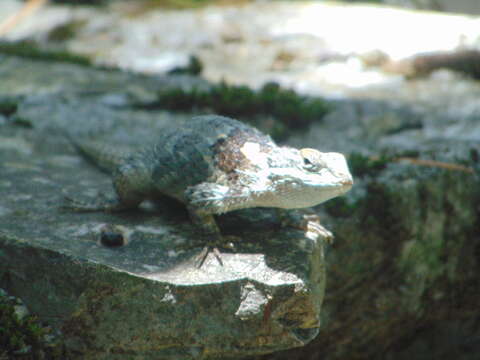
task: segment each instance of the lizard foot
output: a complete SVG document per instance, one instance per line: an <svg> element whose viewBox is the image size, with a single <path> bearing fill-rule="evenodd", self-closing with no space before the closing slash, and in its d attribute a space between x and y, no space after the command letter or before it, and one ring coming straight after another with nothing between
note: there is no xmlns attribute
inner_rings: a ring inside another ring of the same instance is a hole
<svg viewBox="0 0 480 360"><path fill-rule="evenodd" d="M214 242L216 243L206 245L198 256L196 262L196 267L201 268L205 262L205 261L210 253L213 253L216 259L221 266L225 265L222 259L222 253L219 248L231 250L235 250L235 246L234 246L233 242L226 242L224 237L221 242Z"/></svg>
<svg viewBox="0 0 480 360"><path fill-rule="evenodd" d="M280 214L282 225L299 229L305 232L305 236L314 240L315 240L320 236L327 242L331 244L334 238L333 234L323 226L321 225L319 216L314 214L303 214L299 212L285 212L281 211Z"/></svg>
<svg viewBox="0 0 480 360"><path fill-rule="evenodd" d="M221 254L217 247L207 246L205 246L202 251L197 257L195 266L199 269L202 267L211 251L221 266L224 266Z"/></svg>
<svg viewBox="0 0 480 360"><path fill-rule="evenodd" d="M334 239L333 234L323 226L320 223L320 218L316 215L304 215L304 223L303 228L306 232L306 237L312 237L316 238L319 236L323 237L327 243L332 244Z"/></svg>

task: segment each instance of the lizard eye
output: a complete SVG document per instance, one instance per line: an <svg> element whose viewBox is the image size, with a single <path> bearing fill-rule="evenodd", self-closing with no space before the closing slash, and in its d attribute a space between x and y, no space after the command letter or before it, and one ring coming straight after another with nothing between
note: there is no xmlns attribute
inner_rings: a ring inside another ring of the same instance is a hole
<svg viewBox="0 0 480 360"><path fill-rule="evenodd" d="M304 158L303 159L303 167L308 170L313 170L317 167L310 159Z"/></svg>
<svg viewBox="0 0 480 360"><path fill-rule="evenodd" d="M303 167L307 170L313 172L318 171L320 167L319 164L314 162L313 160L306 157L304 157L303 160Z"/></svg>
<svg viewBox="0 0 480 360"><path fill-rule="evenodd" d="M303 149L300 151L303 159L303 165L304 169L311 172L315 172L319 171L322 166L322 162L320 160L318 155L319 151L312 149Z"/></svg>
<svg viewBox="0 0 480 360"><path fill-rule="evenodd" d="M313 165L311 161L307 158L303 158L304 164L305 166L309 166Z"/></svg>

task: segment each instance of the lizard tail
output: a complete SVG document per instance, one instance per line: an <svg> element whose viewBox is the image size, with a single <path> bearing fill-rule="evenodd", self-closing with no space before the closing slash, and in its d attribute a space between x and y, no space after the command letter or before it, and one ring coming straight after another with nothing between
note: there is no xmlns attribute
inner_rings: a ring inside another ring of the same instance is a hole
<svg viewBox="0 0 480 360"><path fill-rule="evenodd" d="M64 134L73 147L84 157L94 165L106 173L112 174L117 167L127 158L129 153L126 149L122 150L117 146L109 145L99 140L95 140L81 139L83 140L74 139L72 135L68 134Z"/></svg>

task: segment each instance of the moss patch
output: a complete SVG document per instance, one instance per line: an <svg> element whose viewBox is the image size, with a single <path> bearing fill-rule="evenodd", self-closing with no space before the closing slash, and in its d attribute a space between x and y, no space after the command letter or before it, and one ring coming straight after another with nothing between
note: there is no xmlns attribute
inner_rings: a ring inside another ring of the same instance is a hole
<svg viewBox="0 0 480 360"><path fill-rule="evenodd" d="M353 176L362 178L366 176L375 176L385 169L388 163L392 161L392 158L382 155L376 158L366 156L359 153L351 153L348 157L349 166Z"/></svg>
<svg viewBox="0 0 480 360"><path fill-rule="evenodd" d="M76 35L79 30L85 25L86 21L72 21L67 23L63 24L57 26L49 32L48 36L48 40L54 42L64 42L73 39Z"/></svg>
<svg viewBox="0 0 480 360"><path fill-rule="evenodd" d="M38 49L40 48L32 42L27 41L15 42L10 42L0 41L0 54L4 54L29 58L39 60L63 62L72 63L84 66L92 66L91 62L88 58L63 51L55 51Z"/></svg>
<svg viewBox="0 0 480 360"><path fill-rule="evenodd" d="M200 75L203 69L203 65L199 59L195 56L191 55L189 59L189 63L186 66L182 67L177 67L169 71L168 73L172 75L175 74L185 74L192 75L197 76L195 75Z"/></svg>
<svg viewBox="0 0 480 360"><path fill-rule="evenodd" d="M480 186L477 175L449 169L392 163L386 157L380 162L358 155L354 160L356 176L366 176L363 195L355 199L341 198L324 204L330 215L342 218L336 232L335 250L329 256L329 273L332 280L326 299L326 308L331 307L332 316L322 339L317 339L317 347L337 359L384 358L387 352L395 353L407 348L415 355L425 343L428 350L438 346L438 334L445 334L443 349L452 349L452 355L445 358L461 358L454 353L469 341L465 335L479 333L479 325L469 325L478 310L478 297L480 287L477 276L479 270L480 234ZM476 169L477 155L474 151L464 165ZM427 334L419 335L422 331L436 335L430 344ZM452 319L456 319L462 328L452 326Z"/></svg>
<svg viewBox="0 0 480 360"><path fill-rule="evenodd" d="M164 9L190 9L204 7L210 5L223 5L227 6L244 4L245 3L251 2L251 0L146 0L139 3L134 14L142 14L159 8Z"/></svg>
<svg viewBox="0 0 480 360"><path fill-rule="evenodd" d="M345 197L338 197L327 202L323 205L328 214L336 218L342 218L351 216L354 212L356 207L355 203L350 201Z"/></svg>
<svg viewBox="0 0 480 360"><path fill-rule="evenodd" d="M300 95L292 90L284 89L274 83L265 84L257 93L246 86L229 85L223 82L206 90L194 89L188 90L176 89L159 92L157 102L140 107L159 108L173 111L198 112L211 112L242 119L253 123L252 118L271 116L281 121L261 124L254 124L262 128L268 128L269 132L277 139L282 139L287 136L286 131L302 129L306 128L311 122L322 119L325 114L329 111L330 107L326 100Z"/></svg>
<svg viewBox="0 0 480 360"><path fill-rule="evenodd" d="M17 110L18 108L18 101L14 99L8 98L0 98L0 114L7 116L13 115Z"/></svg>
<svg viewBox="0 0 480 360"><path fill-rule="evenodd" d="M37 317L29 315L20 318L16 313L15 308L19 303L17 299L7 296L5 292L0 291L0 359L23 358L34 359L41 358L58 359L62 358L62 351L61 346L56 346L52 344L48 344L46 339L51 331L48 327L42 326Z"/></svg>

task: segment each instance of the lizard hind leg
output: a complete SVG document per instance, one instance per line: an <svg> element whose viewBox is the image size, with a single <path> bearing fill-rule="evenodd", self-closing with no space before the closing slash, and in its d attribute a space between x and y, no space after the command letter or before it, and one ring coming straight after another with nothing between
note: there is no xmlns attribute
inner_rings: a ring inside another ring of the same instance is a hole
<svg viewBox="0 0 480 360"><path fill-rule="evenodd" d="M137 208L144 199L143 195L132 189L122 176L118 176L112 181L115 189L115 196L108 197L103 194L99 194L98 198L84 202L65 196L66 199L69 203L68 209L79 212L95 212L99 211L110 212L115 212L128 210Z"/></svg>
<svg viewBox="0 0 480 360"><path fill-rule="evenodd" d="M137 208L140 204L147 196L149 188L148 184L145 180L148 174L143 167L133 164L126 164L118 167L113 173L113 184L115 191L115 196L108 198L101 194L97 199L85 202L70 198L67 195L66 200L71 204L65 208L75 211L80 212L94 212L99 211L112 212L123 211Z"/></svg>

